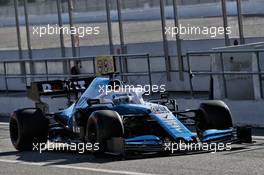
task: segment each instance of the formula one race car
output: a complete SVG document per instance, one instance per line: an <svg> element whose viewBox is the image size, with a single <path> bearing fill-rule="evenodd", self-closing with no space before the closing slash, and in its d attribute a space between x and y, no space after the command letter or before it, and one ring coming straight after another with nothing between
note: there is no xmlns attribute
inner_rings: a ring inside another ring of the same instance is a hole
<svg viewBox="0 0 264 175"><path fill-rule="evenodd" d="M234 130L230 110L224 102L220 101L208 101L201 104L199 109L192 110L178 111L176 101L167 99L163 93L163 99L146 101L142 97L143 93L137 89L131 89L127 90L123 82L118 80L100 77L102 78L95 78L75 79L67 81L57 81L33 82L28 90L30 98L36 102L36 108L31 108L19 109L12 114L10 120L10 135L13 146L19 151L32 150L34 144L39 143L53 142L66 143L90 143L99 147L99 149L91 150L96 153L110 152L123 154L127 152L165 152L164 145L169 142L174 143L180 142L189 143L202 143L231 142L234 138ZM40 100L41 96L51 95L60 96L66 95L68 97L76 93L77 100L73 102L69 101L69 107L56 113L47 113L47 105ZM190 131L187 127L188 120L193 120L196 133Z"/></svg>

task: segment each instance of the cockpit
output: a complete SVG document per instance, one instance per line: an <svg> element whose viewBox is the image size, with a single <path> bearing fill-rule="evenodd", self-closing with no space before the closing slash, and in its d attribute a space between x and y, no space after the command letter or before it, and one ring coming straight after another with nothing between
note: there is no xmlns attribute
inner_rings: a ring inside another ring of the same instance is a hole
<svg viewBox="0 0 264 175"><path fill-rule="evenodd" d="M128 86L119 80L111 80L108 78L97 78L93 80L93 81L87 89L81 96L76 105L76 108L83 108L87 107L87 100L90 99L97 99L101 101L99 102L103 104L106 103L111 103L115 105L124 104L143 104L144 102L143 98L142 97L142 89L135 88L134 86Z"/></svg>

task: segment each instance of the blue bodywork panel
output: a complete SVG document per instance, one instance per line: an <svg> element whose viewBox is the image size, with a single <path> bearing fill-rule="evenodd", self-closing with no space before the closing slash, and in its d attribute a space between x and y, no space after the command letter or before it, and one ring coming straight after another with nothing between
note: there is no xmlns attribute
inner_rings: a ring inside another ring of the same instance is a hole
<svg viewBox="0 0 264 175"><path fill-rule="evenodd" d="M146 103L142 105L136 104L123 104L115 107L114 110L118 112L120 114L140 114L144 113L148 115L160 124L165 131L167 131L170 136L176 140L180 139L184 139L186 141L192 141L195 136L195 135L191 133L191 131L182 124L167 108L167 107L161 105L149 103Z"/></svg>
<svg viewBox="0 0 264 175"><path fill-rule="evenodd" d="M137 145L141 144L148 145L161 145L162 143L162 142L159 137L152 135L143 135L145 136L140 136L127 139L125 139L125 144L130 145Z"/></svg>
<svg viewBox="0 0 264 175"><path fill-rule="evenodd" d="M74 127L72 125L71 115L72 116L75 104L72 104L71 106L62 111L56 114L60 116L60 117L63 122L64 123L68 125L66 126L70 128Z"/></svg>
<svg viewBox="0 0 264 175"><path fill-rule="evenodd" d="M233 135L233 130L231 127L230 129L222 130L217 130L213 129L207 130L203 132L203 137L202 142L207 142L211 140L220 139L222 139L228 137L232 137Z"/></svg>
<svg viewBox="0 0 264 175"><path fill-rule="evenodd" d="M149 114L168 132L168 134L176 140L182 139L186 141L193 141L193 140L195 137L196 136L178 120L172 113L167 113L169 114L156 115L158 114Z"/></svg>

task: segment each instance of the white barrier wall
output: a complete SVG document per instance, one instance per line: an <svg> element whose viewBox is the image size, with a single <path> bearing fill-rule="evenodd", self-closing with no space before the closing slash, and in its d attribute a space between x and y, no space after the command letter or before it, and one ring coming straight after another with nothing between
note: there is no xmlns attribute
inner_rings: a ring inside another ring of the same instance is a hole
<svg viewBox="0 0 264 175"><path fill-rule="evenodd" d="M244 100L247 99L261 99L260 92L260 83L258 75L225 75L226 82L226 86L228 99ZM252 53L223 53L223 57L224 69L225 71L238 72L258 72L257 58L256 53L250 52ZM221 99L225 98L224 91L224 81L222 76L214 76L214 96ZM215 50L220 51L237 50L238 52L247 49L264 49L264 43L255 43L253 44L249 44L241 46L236 46L220 48L216 48ZM213 71L222 72L222 66L221 61L220 54L212 54L213 60ZM259 60L264 60L263 54L260 54ZM262 68L263 66L262 61L261 66Z"/></svg>

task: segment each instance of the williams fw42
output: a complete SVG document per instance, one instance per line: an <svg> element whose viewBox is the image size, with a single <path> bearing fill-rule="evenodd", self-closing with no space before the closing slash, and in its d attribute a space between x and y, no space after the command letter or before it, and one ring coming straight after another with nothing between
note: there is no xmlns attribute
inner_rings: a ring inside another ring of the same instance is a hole
<svg viewBox="0 0 264 175"><path fill-rule="evenodd" d="M154 152L173 153L179 151L184 146L185 150L196 150L197 146L200 150L206 148L210 151L219 148L217 144L226 144L223 147L228 150L229 144L235 141L240 141L237 136L237 129L233 126L232 121L231 112L225 103L221 101L208 101L201 103L199 109L179 111L177 105L176 100L168 98L168 94L162 94L160 99L144 100L142 92L135 89L126 90L123 82L106 78L86 78L64 81L59 80L57 81L33 82L28 89L28 95L36 104L36 108L25 108L14 111L10 118L10 135L13 146L20 151L31 150L40 144L42 148L47 142L50 145L43 148L50 148L51 143L56 144L61 143L76 149L84 148L95 153L113 153L123 155L127 153L143 153ZM48 105L41 101L41 96L51 96L52 98L67 97L69 106L65 109L54 113L48 113ZM102 90L102 86L109 89L106 91ZM120 85L114 88L113 85Z"/></svg>

